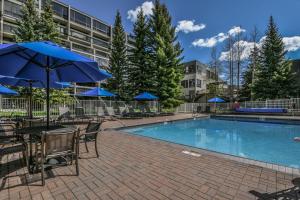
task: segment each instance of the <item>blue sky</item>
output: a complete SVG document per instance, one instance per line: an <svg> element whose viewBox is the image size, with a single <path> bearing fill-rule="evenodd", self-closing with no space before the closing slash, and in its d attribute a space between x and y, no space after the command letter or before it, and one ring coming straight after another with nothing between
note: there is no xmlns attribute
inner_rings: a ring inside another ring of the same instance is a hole
<svg viewBox="0 0 300 200"><path fill-rule="evenodd" d="M178 39L184 49L184 60L187 61L195 59L205 63L209 62L211 46L216 46L221 56L226 39L229 34L234 34L241 31L245 36L249 35L255 25L260 30L260 37L263 37L268 21L270 15L273 15L286 44L286 49L292 53L300 48L300 14L299 10L300 6L300 0L162 0L160 1L166 3L172 16L173 21L173 25L178 27ZM127 32L131 32L134 19L134 15L139 8L143 8L145 13L151 14L151 1L133 0L62 0L62 2L69 4L74 7L98 18L110 24L113 24L116 10L119 9L123 18L123 24ZM250 48L251 43L246 40L244 41L245 49ZM245 50L245 59L249 51Z"/></svg>

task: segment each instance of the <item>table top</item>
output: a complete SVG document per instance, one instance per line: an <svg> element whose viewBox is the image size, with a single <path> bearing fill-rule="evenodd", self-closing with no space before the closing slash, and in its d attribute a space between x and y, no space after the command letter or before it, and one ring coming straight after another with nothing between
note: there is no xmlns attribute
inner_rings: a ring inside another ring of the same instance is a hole
<svg viewBox="0 0 300 200"><path fill-rule="evenodd" d="M26 135L24 134L33 135L38 135L42 134L43 131L50 131L50 132L58 129L60 130L67 131L72 130L76 130L77 128L76 126L72 125L53 125L48 128L50 129L47 129L47 126L40 126L28 127L20 129L17 131L17 135L18 134Z"/></svg>

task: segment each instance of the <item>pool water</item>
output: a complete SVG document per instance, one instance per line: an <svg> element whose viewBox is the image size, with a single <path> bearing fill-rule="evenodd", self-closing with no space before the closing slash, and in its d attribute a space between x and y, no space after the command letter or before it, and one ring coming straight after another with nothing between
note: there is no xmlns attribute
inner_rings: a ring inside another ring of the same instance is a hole
<svg viewBox="0 0 300 200"><path fill-rule="evenodd" d="M256 160L285 166L289 167L300 168L300 142L294 141L294 137L300 137L300 125L277 124L273 123L251 122L236 121L212 119L197 119L195 120L188 120L150 125L124 129L124 132L130 133L176 143L209 150L232 155Z"/></svg>

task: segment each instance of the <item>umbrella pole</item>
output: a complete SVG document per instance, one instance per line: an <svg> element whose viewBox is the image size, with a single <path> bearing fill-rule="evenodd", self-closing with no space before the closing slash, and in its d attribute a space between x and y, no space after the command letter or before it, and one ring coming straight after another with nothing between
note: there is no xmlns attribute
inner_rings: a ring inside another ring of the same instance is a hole
<svg viewBox="0 0 300 200"><path fill-rule="evenodd" d="M49 87L50 89L50 83L49 85L50 79L50 73L49 62L49 58L47 55L47 66L46 71L47 79L46 94L46 102L47 106L46 104L47 110L47 129L49 129L49 125L50 113L50 91Z"/></svg>
<svg viewBox="0 0 300 200"><path fill-rule="evenodd" d="M29 118L32 119L33 118L32 109L32 82L30 82L29 85L29 90L30 88L29 95Z"/></svg>

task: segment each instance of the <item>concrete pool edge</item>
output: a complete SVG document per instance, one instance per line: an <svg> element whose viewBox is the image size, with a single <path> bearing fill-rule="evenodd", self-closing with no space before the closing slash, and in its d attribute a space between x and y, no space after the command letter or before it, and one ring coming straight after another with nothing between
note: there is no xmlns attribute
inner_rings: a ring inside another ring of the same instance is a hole
<svg viewBox="0 0 300 200"><path fill-rule="evenodd" d="M161 121L159 122L145 123L134 125L130 125L125 127L121 127L106 129L107 130L114 130L119 132L122 134L126 134L138 137L147 138L153 140L155 140L174 145L178 145L185 148L183 149L186 150L191 150L196 153L212 155L218 157L227 159L235 161L246 164L254 165L257 166L262 167L276 171L290 174L299 176L300 174L300 168L286 167L288 166L279 165L265 162L253 159L246 158L233 155L214 151L201 148L197 148L192 146L186 145L159 139L151 137L144 136L132 133L125 132L124 129L145 126L150 125L161 124L165 122L165 121ZM167 122L171 123L174 122L190 120L194 119L196 118L194 117L190 117L190 118L171 120L167 121ZM211 117L209 116L202 116L200 117L196 117L198 119L203 119Z"/></svg>

